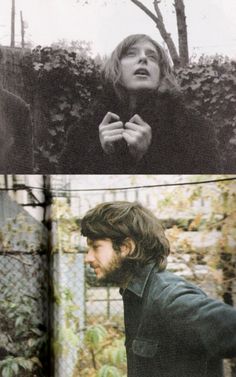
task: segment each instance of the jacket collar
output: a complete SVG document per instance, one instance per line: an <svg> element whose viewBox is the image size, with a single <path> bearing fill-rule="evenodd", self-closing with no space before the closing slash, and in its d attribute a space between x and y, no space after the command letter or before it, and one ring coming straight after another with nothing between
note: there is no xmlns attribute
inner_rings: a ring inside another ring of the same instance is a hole
<svg viewBox="0 0 236 377"><path fill-rule="evenodd" d="M126 288L120 290L122 295L124 294L126 290L130 291L141 298L142 298L144 291L148 281L150 275L155 266L154 262L150 263L149 263L145 266L139 269L138 273L133 277Z"/></svg>

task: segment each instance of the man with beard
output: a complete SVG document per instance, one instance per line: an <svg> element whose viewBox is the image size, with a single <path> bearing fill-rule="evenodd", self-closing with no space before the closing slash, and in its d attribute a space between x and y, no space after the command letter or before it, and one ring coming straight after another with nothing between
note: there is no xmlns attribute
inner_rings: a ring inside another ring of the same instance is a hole
<svg viewBox="0 0 236 377"><path fill-rule="evenodd" d="M0 172L6 174L32 174L33 170L33 162L32 129L29 108L25 102L19 97L0 87Z"/></svg>
<svg viewBox="0 0 236 377"><path fill-rule="evenodd" d="M124 304L124 314L128 371L128 377L223 377L222 359L236 357L236 310L222 302L209 298L200 288L169 272L165 271L168 255L170 251L169 243L159 222L152 212L136 202L109 202L100 204L89 211L82 220L81 227L82 236L87 237L88 251L85 260L94 269L98 279L115 283L120 286Z"/></svg>

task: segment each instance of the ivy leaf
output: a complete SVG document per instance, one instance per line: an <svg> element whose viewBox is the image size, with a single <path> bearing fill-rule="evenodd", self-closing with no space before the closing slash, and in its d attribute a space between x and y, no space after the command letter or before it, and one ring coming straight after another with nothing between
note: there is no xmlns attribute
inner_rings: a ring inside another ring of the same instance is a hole
<svg viewBox="0 0 236 377"><path fill-rule="evenodd" d="M35 62L34 61L33 66L36 71L38 71L44 66L42 65L44 64Z"/></svg>
<svg viewBox="0 0 236 377"><path fill-rule="evenodd" d="M97 376L100 377L121 377L121 373L120 372L116 367L108 365L104 365L98 372Z"/></svg>
<svg viewBox="0 0 236 377"><path fill-rule="evenodd" d="M60 113L62 114L55 114L51 116L51 118L53 122L60 121L64 120L64 114Z"/></svg>
<svg viewBox="0 0 236 377"><path fill-rule="evenodd" d="M43 367L43 366L38 357L32 357L31 360L33 363L37 365L41 368Z"/></svg>
<svg viewBox="0 0 236 377"><path fill-rule="evenodd" d="M56 130L54 129L48 129L49 134L53 136L56 136L57 134Z"/></svg>
<svg viewBox="0 0 236 377"><path fill-rule="evenodd" d="M7 365L7 366L3 368L2 373L2 377L13 377L13 371L9 365Z"/></svg>
<svg viewBox="0 0 236 377"><path fill-rule="evenodd" d="M16 318L15 325L17 327L22 325L24 321L24 317L22 316L20 316Z"/></svg>
<svg viewBox="0 0 236 377"><path fill-rule="evenodd" d="M26 370L27 370L31 371L33 368L33 362L31 360L23 359L23 358L19 360L19 365Z"/></svg>
<svg viewBox="0 0 236 377"><path fill-rule="evenodd" d="M105 328L101 325L99 325L89 326L85 334L85 341L89 347L96 348L99 344L105 337L107 334L107 332Z"/></svg>
<svg viewBox="0 0 236 377"><path fill-rule="evenodd" d="M62 111L67 108L70 107L69 103L65 101L59 104L60 111L61 109Z"/></svg>
<svg viewBox="0 0 236 377"><path fill-rule="evenodd" d="M76 108L74 108L74 109L70 111L70 114L75 117L80 117L80 111Z"/></svg>
<svg viewBox="0 0 236 377"><path fill-rule="evenodd" d="M13 370L15 375L17 375L19 371L19 365L15 362L13 362L11 366L12 370Z"/></svg>
<svg viewBox="0 0 236 377"><path fill-rule="evenodd" d="M48 71L52 70L52 68L51 63L45 63L44 66L44 70Z"/></svg>

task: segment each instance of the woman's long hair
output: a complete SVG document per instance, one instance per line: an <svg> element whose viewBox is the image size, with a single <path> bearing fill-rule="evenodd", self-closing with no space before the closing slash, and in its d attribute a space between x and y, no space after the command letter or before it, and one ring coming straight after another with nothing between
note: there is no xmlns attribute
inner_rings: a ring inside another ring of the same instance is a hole
<svg viewBox="0 0 236 377"><path fill-rule="evenodd" d="M160 81L156 92L162 93L167 92L172 92L176 93L180 91L176 80L171 67L169 59L165 51L158 43L148 36L144 34L135 34L127 37L118 45L112 53L110 57L106 62L103 68L102 75L105 86L109 89L113 89L117 95L119 99L125 97L126 91L122 84L121 77L121 60L131 46L138 42L143 41L147 41L153 44L158 54L159 58L160 77Z"/></svg>

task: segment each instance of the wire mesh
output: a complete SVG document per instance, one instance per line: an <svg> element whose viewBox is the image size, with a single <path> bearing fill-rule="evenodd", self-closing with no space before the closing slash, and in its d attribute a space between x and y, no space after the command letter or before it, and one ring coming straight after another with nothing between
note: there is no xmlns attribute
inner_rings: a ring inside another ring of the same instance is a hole
<svg viewBox="0 0 236 377"><path fill-rule="evenodd" d="M41 254L7 251L9 252L0 252L0 345L0 359L3 360L12 356L16 364L31 361L35 358L32 367L32 371L23 368L19 368L18 376L32 376L32 372L38 377L46 376L48 368L47 352L48 346L47 332L48 328L48 266L46 254Z"/></svg>

